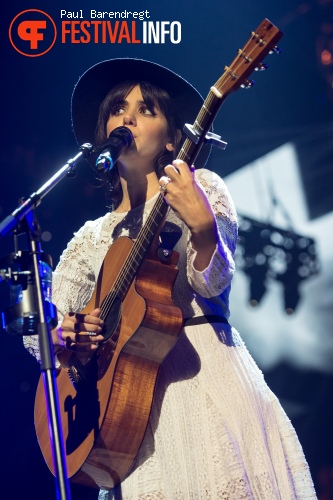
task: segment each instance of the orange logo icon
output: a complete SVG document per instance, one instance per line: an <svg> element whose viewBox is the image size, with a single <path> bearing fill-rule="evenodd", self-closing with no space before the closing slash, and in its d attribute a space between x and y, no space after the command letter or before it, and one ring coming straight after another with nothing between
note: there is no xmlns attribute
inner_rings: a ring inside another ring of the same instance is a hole
<svg viewBox="0 0 333 500"><path fill-rule="evenodd" d="M10 42L17 52L28 57L37 57L45 54L52 48L56 40L57 33L56 26L53 20L48 14L43 11L35 9L30 9L20 12L12 21L9 28L9 34Z"/></svg>

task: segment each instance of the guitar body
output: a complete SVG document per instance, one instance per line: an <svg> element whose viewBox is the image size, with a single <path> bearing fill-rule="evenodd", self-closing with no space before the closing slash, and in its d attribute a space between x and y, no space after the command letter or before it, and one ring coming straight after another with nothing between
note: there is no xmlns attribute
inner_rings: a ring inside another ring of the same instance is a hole
<svg viewBox="0 0 333 500"><path fill-rule="evenodd" d="M57 378L60 408L68 471L68 475L74 482L111 489L128 475L142 442L148 423L159 367L176 342L182 326L182 312L172 301L171 290L178 272L176 265L179 256L173 253L169 264L162 263L151 254L142 264L136 279L130 286L120 307L119 322L111 336L95 351L85 353L77 360L77 353L69 354L61 362L69 368L61 368ZM99 306L112 287L133 245L132 241L127 238L120 238L112 245L105 259L91 300L82 312L86 313ZM41 377L37 390L35 406L35 422L37 437L43 454L49 468L54 473L46 413L43 382ZM78 382L74 382L77 367L81 377Z"/></svg>

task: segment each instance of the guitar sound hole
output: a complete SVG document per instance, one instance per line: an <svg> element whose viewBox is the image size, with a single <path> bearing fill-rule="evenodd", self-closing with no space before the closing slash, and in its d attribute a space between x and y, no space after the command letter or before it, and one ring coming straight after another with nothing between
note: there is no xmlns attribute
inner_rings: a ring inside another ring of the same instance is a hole
<svg viewBox="0 0 333 500"><path fill-rule="evenodd" d="M102 333L104 336L104 340L99 347L97 351L97 379L100 379L104 376L113 357L117 343L119 334L119 325L121 317L121 300L117 297L113 302L104 320L104 327Z"/></svg>
<svg viewBox="0 0 333 500"><path fill-rule="evenodd" d="M117 296L113 302L104 320L105 324L104 323L104 328L102 333L104 337L104 342L110 339L113 335L119 324L121 316L121 301Z"/></svg>

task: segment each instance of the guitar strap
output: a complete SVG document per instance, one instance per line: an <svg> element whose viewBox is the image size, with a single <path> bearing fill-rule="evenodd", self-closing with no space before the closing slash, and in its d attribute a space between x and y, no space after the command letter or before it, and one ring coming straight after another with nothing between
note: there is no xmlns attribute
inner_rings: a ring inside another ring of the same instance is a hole
<svg viewBox="0 0 333 500"><path fill-rule="evenodd" d="M199 316L190 318L185 318L184 321L184 326L188 326L199 325L210 323L223 323L229 325L228 320L224 317L221 315L201 315L203 316Z"/></svg>
<svg viewBox="0 0 333 500"><path fill-rule="evenodd" d="M166 221L164 225L160 234L161 243L160 248L164 250L167 250L172 251L175 246L181 237L182 235L182 231L180 227L173 223L168 221Z"/></svg>

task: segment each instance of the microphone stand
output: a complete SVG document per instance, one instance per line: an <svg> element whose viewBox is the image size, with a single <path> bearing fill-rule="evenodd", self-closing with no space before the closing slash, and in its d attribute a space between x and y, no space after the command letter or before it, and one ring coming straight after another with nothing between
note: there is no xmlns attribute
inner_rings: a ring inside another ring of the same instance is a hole
<svg viewBox="0 0 333 500"><path fill-rule="evenodd" d="M59 407L57 385L50 325L47 320L47 309L42 287L42 280L40 274L40 256L41 252L38 231L31 217L26 217L32 209L36 208L40 203L42 198L65 176L73 175L76 164L81 158L87 158L93 150L92 145L87 143L82 145L75 157L71 159L35 193L34 193L0 223L0 233L2 237L17 227L21 220L25 219L27 223L22 225L28 226L29 246L30 253L32 257L35 287L35 294L37 304L38 320L37 329L41 358L41 366L49 424L50 440L53 458L56 481L57 500L70 500L70 493L66 462L66 456L63 439Z"/></svg>

